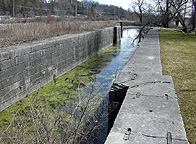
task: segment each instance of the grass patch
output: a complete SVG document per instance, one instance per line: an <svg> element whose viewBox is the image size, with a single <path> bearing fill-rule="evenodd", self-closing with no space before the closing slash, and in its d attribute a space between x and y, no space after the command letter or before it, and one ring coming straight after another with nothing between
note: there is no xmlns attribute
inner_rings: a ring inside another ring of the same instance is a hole
<svg viewBox="0 0 196 144"><path fill-rule="evenodd" d="M161 30L159 34L160 35L161 57L162 64L163 68L163 74L166 75L171 75L174 81L175 87L178 97L180 107L187 134L188 139L191 144L195 144L196 142L196 44L195 39L196 41L196 35L192 34L186 34L170 30Z"/></svg>

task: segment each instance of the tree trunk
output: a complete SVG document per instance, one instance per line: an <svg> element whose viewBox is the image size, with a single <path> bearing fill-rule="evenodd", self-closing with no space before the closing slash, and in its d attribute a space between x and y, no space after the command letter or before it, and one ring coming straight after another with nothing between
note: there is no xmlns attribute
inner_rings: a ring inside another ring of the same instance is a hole
<svg viewBox="0 0 196 144"><path fill-rule="evenodd" d="M169 0L167 0L166 3L166 23L165 27L168 28L169 28Z"/></svg>
<svg viewBox="0 0 196 144"><path fill-rule="evenodd" d="M194 11L192 17L192 30L195 30L195 25L196 17L195 19L196 15L196 1L193 0L192 2L193 2Z"/></svg>
<svg viewBox="0 0 196 144"><path fill-rule="evenodd" d="M192 30L195 30L195 12L194 10L192 17Z"/></svg>
<svg viewBox="0 0 196 144"><path fill-rule="evenodd" d="M140 20L140 21L141 26L143 23L142 16L141 14L139 18Z"/></svg>
<svg viewBox="0 0 196 144"><path fill-rule="evenodd" d="M181 18L179 20L181 24L183 26L183 30L182 28L183 32L188 33L188 30L184 20L182 16L179 14L179 18Z"/></svg>

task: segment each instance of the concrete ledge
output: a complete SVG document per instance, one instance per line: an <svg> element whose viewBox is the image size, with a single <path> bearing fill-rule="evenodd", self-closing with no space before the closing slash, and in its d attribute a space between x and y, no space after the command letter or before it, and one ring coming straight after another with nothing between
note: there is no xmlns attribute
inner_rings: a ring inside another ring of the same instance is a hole
<svg viewBox="0 0 196 144"><path fill-rule="evenodd" d="M185 131L183 121L181 115L177 97L174 87L173 81L171 76L166 76L162 75L162 69L160 57L160 50L158 28L153 28L155 29L151 29L131 59L124 68L122 72L117 79L115 83L121 83L130 87L128 90L122 105L112 128L105 143L108 144L127 144L125 143L134 144L164 144L171 142L175 144L187 144L188 142Z"/></svg>

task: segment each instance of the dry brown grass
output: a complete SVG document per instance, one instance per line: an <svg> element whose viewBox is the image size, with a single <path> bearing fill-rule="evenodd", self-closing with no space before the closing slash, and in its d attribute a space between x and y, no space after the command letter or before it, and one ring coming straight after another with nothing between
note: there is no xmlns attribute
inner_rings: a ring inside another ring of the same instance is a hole
<svg viewBox="0 0 196 144"><path fill-rule="evenodd" d="M71 19L66 19L68 20L54 21L41 22L21 23L14 23L1 25L0 32L0 48L9 47L7 46L16 45L23 43L29 42L43 40L52 37L69 34L79 33L92 30L99 29L106 27L113 26L117 23L116 22L94 21L78 21Z"/></svg>

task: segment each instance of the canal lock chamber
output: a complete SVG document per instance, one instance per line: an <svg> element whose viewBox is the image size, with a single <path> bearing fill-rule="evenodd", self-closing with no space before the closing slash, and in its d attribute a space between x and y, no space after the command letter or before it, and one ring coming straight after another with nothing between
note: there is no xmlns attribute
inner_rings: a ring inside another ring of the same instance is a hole
<svg viewBox="0 0 196 144"><path fill-rule="evenodd" d="M9 126L13 133L17 130L23 130L18 128L19 125L28 129L28 133L23 133L22 137L26 140L25 136L32 141L38 141L46 142L46 134L50 136L50 138L56 137L55 141L58 143L86 143L87 141L90 143L104 143L111 128L120 107L124 99L128 87L114 82L116 77L119 75L122 69L131 58L138 46L137 40L134 39L139 36L140 30L137 28L130 27L127 29L123 30L123 37L120 43L113 47L110 47L104 51L68 72L64 75L58 78L32 94L0 113L0 130L5 126ZM38 131L41 139L31 138L30 137L29 133L36 136ZM35 127L35 124L39 124L39 127ZM5 134L9 135L8 130ZM53 130L52 126L57 128ZM14 121L13 120L13 115L15 116ZM31 111L36 108L36 111ZM42 123L39 122L40 119Z"/></svg>

